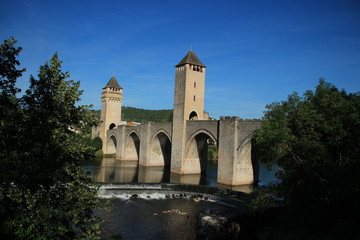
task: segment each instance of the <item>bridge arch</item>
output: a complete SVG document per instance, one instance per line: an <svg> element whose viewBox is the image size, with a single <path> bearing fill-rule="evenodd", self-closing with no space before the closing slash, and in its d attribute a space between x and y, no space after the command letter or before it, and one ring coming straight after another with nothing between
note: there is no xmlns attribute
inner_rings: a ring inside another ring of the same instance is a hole
<svg viewBox="0 0 360 240"><path fill-rule="evenodd" d="M242 141L237 149L236 158L234 163L235 169L235 174L234 174L237 179L237 181L241 182L243 184L251 184L253 183L258 171L254 165L256 162L254 158L253 148L252 143L252 138L253 134L251 134L248 136Z"/></svg>
<svg viewBox="0 0 360 240"><path fill-rule="evenodd" d="M129 132L125 139L125 150L124 159L127 160L139 160L140 141L139 134L135 131L133 130Z"/></svg>
<svg viewBox="0 0 360 240"><path fill-rule="evenodd" d="M150 149L149 164L155 166L161 166L170 167L171 157L171 141L169 135L165 130L161 129L155 133L152 138L150 142Z"/></svg>
<svg viewBox="0 0 360 240"><path fill-rule="evenodd" d="M111 134L108 139L106 149L107 153L112 154L116 153L117 147L117 139L115 135L113 134Z"/></svg>
<svg viewBox="0 0 360 240"><path fill-rule="evenodd" d="M186 146L185 158L184 163L184 167L186 171L189 171L194 174L206 173L208 157L208 147L210 140L217 145L217 140L215 136L214 136L208 131L204 129L200 129L191 135L188 140Z"/></svg>
<svg viewBox="0 0 360 240"><path fill-rule="evenodd" d="M209 131L205 129L200 129L198 130L190 135L190 136L187 141L187 145L189 142L189 141L195 137L197 136L195 135L203 134L207 135L214 143L217 143L217 137L216 137Z"/></svg>
<svg viewBox="0 0 360 240"><path fill-rule="evenodd" d="M251 164L252 158L251 159L252 153L252 142L253 134L251 134L248 136L242 141L237 149L237 159L235 159L239 162L241 162L244 164Z"/></svg>

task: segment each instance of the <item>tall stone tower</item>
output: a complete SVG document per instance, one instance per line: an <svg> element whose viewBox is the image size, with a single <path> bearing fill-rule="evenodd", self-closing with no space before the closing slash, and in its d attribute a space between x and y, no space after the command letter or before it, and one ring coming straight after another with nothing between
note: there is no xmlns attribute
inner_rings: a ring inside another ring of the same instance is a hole
<svg viewBox="0 0 360 240"><path fill-rule="evenodd" d="M102 123L101 123L99 135L103 142L103 150L106 154L106 149L107 143L106 134L107 130L112 129L121 124L121 118L122 96L122 88L119 84L114 76L113 76L105 86L102 91L101 99L102 101L101 115L100 119Z"/></svg>
<svg viewBox="0 0 360 240"><path fill-rule="evenodd" d="M176 66L175 83L174 102L172 136L172 158L171 171L182 174L186 172L181 165L185 150L185 142L186 120L204 120L204 101L205 79L205 73L206 67L199 59L191 49L187 54Z"/></svg>

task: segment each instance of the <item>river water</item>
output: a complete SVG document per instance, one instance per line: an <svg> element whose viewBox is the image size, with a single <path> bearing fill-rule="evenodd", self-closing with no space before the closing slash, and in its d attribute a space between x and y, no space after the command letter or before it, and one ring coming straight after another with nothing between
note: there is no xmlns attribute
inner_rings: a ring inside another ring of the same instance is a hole
<svg viewBox="0 0 360 240"><path fill-rule="evenodd" d="M206 175L198 174L182 175L170 173L169 169L165 169L164 167L149 167L139 166L136 161L124 161L113 158L105 158L101 159L99 158L92 161L85 163L85 168L89 170L89 175L93 182L100 183L164 183L187 184L206 186L213 187L217 186L217 161L208 161L206 172ZM269 171L262 165L260 165L259 174L259 185L265 185L276 180L275 177L274 171Z"/></svg>
<svg viewBox="0 0 360 240"><path fill-rule="evenodd" d="M199 213L204 211L223 212L233 212L239 210L238 206L234 206L230 204L226 204L213 200L203 200L189 198L169 197L160 191L149 189L149 191L145 190L141 195L138 191L135 199L132 194L122 191L102 191L102 197L108 197L115 196L110 211L98 211L96 214L105 220L101 227L101 239L117 239L112 237L119 235L123 240L130 239L150 239L165 240L196 239L196 235L197 217ZM121 161L114 158L103 158L86 163L85 167L88 171L89 175L93 182L101 183L107 186L119 183L130 183L134 184L138 183L157 184L161 183L176 184L188 184L193 185L206 186L211 188L224 186L217 186L216 180L217 174L217 161L209 161L206 175L181 175L170 173L170 171L161 167L146 167L138 166L136 161ZM274 172L266 170L263 166L260 166L259 177L260 185L267 184L275 180ZM238 189L245 192L251 191L252 186L243 186Z"/></svg>

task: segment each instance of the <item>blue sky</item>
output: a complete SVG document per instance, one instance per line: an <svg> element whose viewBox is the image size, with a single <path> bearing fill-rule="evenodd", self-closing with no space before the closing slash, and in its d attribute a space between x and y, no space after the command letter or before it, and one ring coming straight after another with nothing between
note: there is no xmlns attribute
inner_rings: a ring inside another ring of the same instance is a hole
<svg viewBox="0 0 360 240"><path fill-rule="evenodd" d="M221 116L239 116L243 118L261 118L266 104L276 101L286 100L288 95L295 91L301 93L316 86L320 77L349 92L356 92L360 90L360 1L356 0L283 0L264 0L180 1L104 0L70 1L0 0L2 12L0 16L0 41L14 36L23 50L20 55L21 67L26 67L27 71L17 84L24 91L28 88L30 74L37 75L39 66L45 63L57 51L63 63L63 70L71 73L71 79L81 82L81 87L84 91L81 104L93 104L95 109L100 109L101 102L100 97L102 87L106 84L113 74L124 89L123 105L148 109L171 109L173 105L175 66L186 54L192 45L193 51L207 67L205 98L205 109L214 118Z"/></svg>

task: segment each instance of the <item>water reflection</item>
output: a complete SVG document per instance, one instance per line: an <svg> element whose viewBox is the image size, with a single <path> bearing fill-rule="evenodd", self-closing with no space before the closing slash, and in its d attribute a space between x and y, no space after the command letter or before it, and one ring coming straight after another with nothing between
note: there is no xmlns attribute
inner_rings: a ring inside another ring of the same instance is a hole
<svg viewBox="0 0 360 240"><path fill-rule="evenodd" d="M89 169L89 175L93 182L108 183L122 182L135 183L166 183L189 184L212 186L216 186L217 168L217 161L209 161L206 175L202 174L198 174L182 175L171 173L168 168L158 167L139 166L136 161L124 161L113 158L103 158L94 160L85 164L85 168Z"/></svg>
<svg viewBox="0 0 360 240"><path fill-rule="evenodd" d="M101 227L101 239L111 239L111 236L117 234L121 235L121 239L153 239L176 240L181 240L185 239L190 240L196 240L196 235L197 217L200 212L206 211L235 212L234 208L208 201L202 201L196 202L180 198L178 199L164 199L160 200L134 199L126 201L119 199L114 199L111 211L106 211L98 210L97 215L102 218L104 222Z"/></svg>
<svg viewBox="0 0 360 240"><path fill-rule="evenodd" d="M137 161L128 161L118 160L114 158L104 158L100 159L96 159L85 164L85 168L89 169L89 175L93 182L105 183L163 183L186 184L199 185L212 187L217 186L222 188L226 188L237 191L248 192L253 188L249 185L232 187L224 185L217 185L217 161L209 161L207 166L206 175L202 174L198 174L182 175L173 173L172 174L168 168L160 167L151 167L139 166ZM264 166L260 165L259 184L264 185L276 180L275 177L274 172L267 170Z"/></svg>

